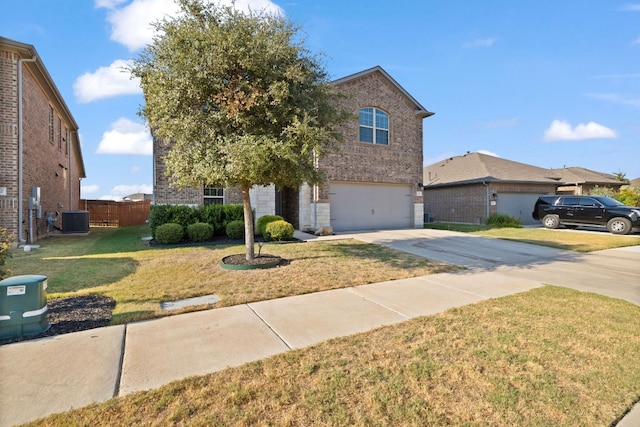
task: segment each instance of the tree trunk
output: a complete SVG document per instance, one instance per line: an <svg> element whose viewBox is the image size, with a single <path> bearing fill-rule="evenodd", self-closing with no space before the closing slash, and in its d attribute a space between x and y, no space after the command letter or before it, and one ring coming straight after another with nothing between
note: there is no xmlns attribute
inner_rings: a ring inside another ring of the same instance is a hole
<svg viewBox="0 0 640 427"><path fill-rule="evenodd" d="M254 226L253 215L250 198L249 192L249 188L242 188L243 205L244 215L245 237L246 259L247 261L251 261L255 258L254 247Z"/></svg>

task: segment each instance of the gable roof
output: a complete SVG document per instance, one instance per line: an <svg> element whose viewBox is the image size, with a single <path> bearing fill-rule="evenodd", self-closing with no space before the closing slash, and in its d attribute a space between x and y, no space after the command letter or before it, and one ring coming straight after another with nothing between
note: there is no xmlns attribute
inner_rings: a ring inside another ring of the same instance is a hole
<svg viewBox="0 0 640 427"><path fill-rule="evenodd" d="M376 66L369 69L361 71L357 73L346 76L333 81L332 84L337 85L351 81L375 73L379 73L391 83L401 93L414 104L415 108L416 108L415 113L422 118L425 118L434 115L435 113L429 111L424 107L411 95L394 79L380 66Z"/></svg>
<svg viewBox="0 0 640 427"><path fill-rule="evenodd" d="M84 178L86 175L85 167L77 134L79 128L65 101L59 91L34 46L13 40L0 36L0 47L9 51L13 51L22 59L29 59L34 61L23 62L23 67L28 68L42 89L48 96L51 103L55 105L57 110L67 119L71 126L70 132L77 135L71 140L76 142L73 144L72 149L76 150L80 168L80 176Z"/></svg>
<svg viewBox="0 0 640 427"><path fill-rule="evenodd" d="M452 157L426 167L423 173L423 183L425 187L432 187L499 181L506 182L522 182L535 183L558 184L561 179L559 174L550 170L504 159L489 155L475 152L465 154L461 156Z"/></svg>
<svg viewBox="0 0 640 427"><path fill-rule="evenodd" d="M624 183L616 179L614 175L602 173L579 167L574 167L558 169L546 169L476 152L446 159L424 168L423 173L423 187L433 187L459 185L488 182L534 183L539 184L578 184L623 185Z"/></svg>
<svg viewBox="0 0 640 427"><path fill-rule="evenodd" d="M630 186L637 188L640 188L640 178L637 178L630 181Z"/></svg>
<svg viewBox="0 0 640 427"><path fill-rule="evenodd" d="M551 169L552 171L556 171L560 175L563 182L569 184L582 184L586 183L593 184L622 185L626 183L626 182L618 180L614 175L599 172L579 167L567 167L560 169Z"/></svg>

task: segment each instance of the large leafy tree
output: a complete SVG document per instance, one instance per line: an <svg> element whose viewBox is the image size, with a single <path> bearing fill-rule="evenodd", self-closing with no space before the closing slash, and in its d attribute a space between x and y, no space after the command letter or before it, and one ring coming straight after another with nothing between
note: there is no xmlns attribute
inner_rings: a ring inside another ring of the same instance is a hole
<svg viewBox="0 0 640 427"><path fill-rule="evenodd" d="M319 59L307 49L299 28L283 16L256 11L242 12L231 6L224 6L203 0L177 0L181 13L176 17L157 22L155 39L134 62L130 72L140 78L145 100L141 114L147 121L155 137L172 146L165 159L167 173L176 187L193 187L205 184L221 187L238 187L242 190L245 222L246 257L250 262L254 257L253 219L249 191L254 185L263 186L273 184L280 187L297 187L304 182L317 183L323 179L313 162L315 158L334 148L341 137L335 127L347 117Z"/></svg>

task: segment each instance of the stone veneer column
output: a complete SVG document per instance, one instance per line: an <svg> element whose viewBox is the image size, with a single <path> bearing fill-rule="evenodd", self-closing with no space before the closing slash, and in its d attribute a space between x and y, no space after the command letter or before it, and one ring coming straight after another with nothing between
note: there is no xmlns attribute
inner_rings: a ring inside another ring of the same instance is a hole
<svg viewBox="0 0 640 427"><path fill-rule="evenodd" d="M255 221L262 216L267 215L275 215L275 185L265 186L254 186L250 191L250 197L253 210L254 208L255 216L254 221Z"/></svg>

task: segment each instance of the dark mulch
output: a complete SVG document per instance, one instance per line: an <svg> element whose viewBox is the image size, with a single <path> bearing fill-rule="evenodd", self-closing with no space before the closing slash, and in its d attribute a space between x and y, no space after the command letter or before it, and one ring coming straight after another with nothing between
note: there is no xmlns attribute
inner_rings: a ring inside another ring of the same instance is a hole
<svg viewBox="0 0 640 427"><path fill-rule="evenodd" d="M40 334L17 338L0 340L0 345L50 336L91 329L107 326L112 317L112 311L115 306L115 300L108 297L97 295L82 296L54 299L48 300L48 309L47 318L51 326L46 332Z"/></svg>
<svg viewBox="0 0 640 427"><path fill-rule="evenodd" d="M246 254L237 254L233 255L227 256L223 259L224 264L235 265L263 265L272 263L277 260L281 259L280 257L272 255L267 255L255 256L252 261L246 261Z"/></svg>

